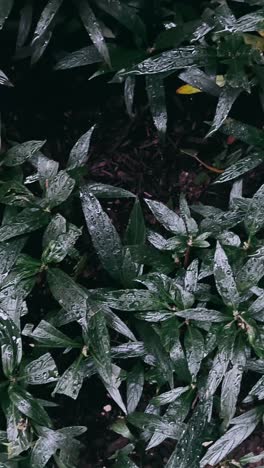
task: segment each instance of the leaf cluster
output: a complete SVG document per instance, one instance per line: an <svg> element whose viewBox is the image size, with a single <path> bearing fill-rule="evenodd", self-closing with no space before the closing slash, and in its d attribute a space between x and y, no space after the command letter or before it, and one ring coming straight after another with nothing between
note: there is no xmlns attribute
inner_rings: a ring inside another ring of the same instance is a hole
<svg viewBox="0 0 264 468"><path fill-rule="evenodd" d="M172 209L160 202L148 199L142 201L124 189L87 181L85 167L94 126L78 140L72 150L65 168L43 154L44 141L31 141L13 146L1 155L0 199L2 216L0 231L0 283L1 407L6 423L1 432L1 461L3 466L22 467L25 462L36 468L45 467L51 458L58 467L76 467L80 444L76 439L86 428L77 426L58 429L49 413L55 402L38 398L35 386L46 384L53 397L60 393L76 401L85 379L95 374L125 417L116 421L112 429L127 438L129 444L115 455L117 466L137 466L129 455L144 443L147 451L169 438L178 442L166 466L178 468L215 466L250 435L263 420L264 376L264 246L263 242L264 210L264 185L250 198L244 198L241 178L233 184L227 210L200 204L189 207L184 195L180 196L178 208ZM130 199L133 205L123 240L101 204L114 198ZM107 286L91 288L82 274L94 260L85 253L92 248L107 276ZM53 310L33 311L32 305L43 289L54 305ZM70 365L59 372L62 354L68 352ZM144 223L146 209L153 217L152 230Z"/></svg>

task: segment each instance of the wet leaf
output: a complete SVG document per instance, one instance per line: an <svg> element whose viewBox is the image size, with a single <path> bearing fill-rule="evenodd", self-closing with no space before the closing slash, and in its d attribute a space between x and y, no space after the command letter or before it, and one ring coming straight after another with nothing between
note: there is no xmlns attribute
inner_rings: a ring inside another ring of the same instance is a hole
<svg viewBox="0 0 264 468"><path fill-rule="evenodd" d="M121 75L145 75L169 72L179 69L195 65L198 66L203 66L210 65L214 59L212 54L210 48L199 46L187 46L165 52L164 52L157 56L145 60L129 70L124 72L120 72Z"/></svg>
<svg viewBox="0 0 264 468"><path fill-rule="evenodd" d="M221 416L223 420L224 427L227 428L236 411L237 400L239 395L243 373L244 373L246 362L246 356L244 348L242 343L239 343L237 347L234 351L234 355L232 361L232 368L227 371L224 377L222 385L221 394Z"/></svg>
<svg viewBox="0 0 264 468"><path fill-rule="evenodd" d="M202 333L197 329L193 327L189 326L185 335L184 344L186 356L187 361L189 370L193 380L195 380L198 373L200 369L201 363L204 356L205 351L204 340Z"/></svg>
<svg viewBox="0 0 264 468"><path fill-rule="evenodd" d="M142 210L139 199L136 199L131 212L130 215L126 231L125 239L127 245L135 245L144 244L146 236L146 228Z"/></svg>
<svg viewBox="0 0 264 468"><path fill-rule="evenodd" d="M227 305L237 306L239 302L239 295L233 273L228 261L226 254L218 241L217 244L214 261L214 275L217 289L223 300Z"/></svg>
<svg viewBox="0 0 264 468"><path fill-rule="evenodd" d="M110 58L108 49L104 39L104 37L99 24L95 15L93 11L85 0L78 0L77 4L78 4L79 13L84 26L87 31L89 35L91 40L109 67L111 66Z"/></svg>
<svg viewBox="0 0 264 468"><path fill-rule="evenodd" d="M221 131L227 135L231 135L236 138L250 145L258 147L264 149L264 132L256 127L243 123L230 118L228 118L225 122L223 126L221 127Z"/></svg>
<svg viewBox="0 0 264 468"><path fill-rule="evenodd" d="M34 141L28 141L24 143L18 144L9 149L5 154L4 163L5 165L10 167L15 166L21 165L23 163L28 159L32 157L35 153L39 151L46 142L47 141L38 141L32 140Z"/></svg>
<svg viewBox="0 0 264 468"><path fill-rule="evenodd" d="M179 74L179 78L184 81L188 83L191 88L198 89L200 93L200 91L205 92L212 95L217 97L220 95L221 89L211 77L198 68L193 67L184 71ZM186 87L188 85L182 85Z"/></svg>
<svg viewBox="0 0 264 468"><path fill-rule="evenodd" d="M249 258L239 271L236 277L236 282L239 290L243 292L249 290L252 286L257 285L260 280L264 275L264 270L263 265L264 259L264 255L262 256Z"/></svg>
<svg viewBox="0 0 264 468"><path fill-rule="evenodd" d="M38 424L42 425L46 427L50 427L51 423L50 419L47 413L42 406L38 403L36 399L33 398L31 394L18 385L14 385L9 388L9 397L12 402L20 412L31 419Z"/></svg>
<svg viewBox="0 0 264 468"><path fill-rule="evenodd" d="M35 42L34 41L39 39L47 30L53 19L57 13L63 1L64 0L49 0L44 9L42 12L34 32L33 39L33 43Z"/></svg>
<svg viewBox="0 0 264 468"><path fill-rule="evenodd" d="M151 112L155 127L156 127L161 138L163 138L166 132L167 126L167 120L166 99L163 78L158 75L146 75L146 86L149 103Z"/></svg>
<svg viewBox="0 0 264 468"><path fill-rule="evenodd" d="M19 329L10 317L0 308L0 332L1 352L1 356L3 371L6 377L11 377L20 364L22 357L22 343Z"/></svg>
<svg viewBox="0 0 264 468"><path fill-rule="evenodd" d="M259 400L263 400L264 396L264 376L262 376L253 387L250 391L246 398L242 401L245 403L250 403L254 401L254 399Z"/></svg>
<svg viewBox="0 0 264 468"><path fill-rule="evenodd" d="M232 329L229 328L228 331L219 334L219 342L218 349L215 356L207 379L206 388L206 396L213 396L225 375L233 354L233 347L235 336Z"/></svg>
<svg viewBox="0 0 264 468"><path fill-rule="evenodd" d="M264 202L264 183L255 194L252 198L249 203L247 212L244 220L246 228L250 236L254 235L263 225Z"/></svg>
<svg viewBox="0 0 264 468"><path fill-rule="evenodd" d="M60 171L54 178L50 179L48 185L45 196L45 201L49 208L53 208L67 200L73 190L75 183L74 179L69 176L66 171Z"/></svg>
<svg viewBox="0 0 264 468"><path fill-rule="evenodd" d="M78 396L84 380L86 367L84 361L79 357L70 365L60 377L57 382L56 386L53 392L53 396L57 393L66 395L71 398L75 400Z"/></svg>
<svg viewBox="0 0 264 468"><path fill-rule="evenodd" d="M241 92L241 89L234 88L225 86L220 94L215 116L210 130L206 136L208 137L212 135L216 131L219 129L227 117L235 101Z"/></svg>
<svg viewBox="0 0 264 468"><path fill-rule="evenodd" d="M35 360L26 365L23 371L23 378L27 384L32 385L39 385L46 384L57 381L58 377L58 371L55 362L50 354L51 353L45 353Z"/></svg>
<svg viewBox="0 0 264 468"><path fill-rule="evenodd" d="M57 348L64 347L62 348L73 347L79 347L79 344L69 338L64 334L58 330L49 323L44 320L41 320L37 327L33 331L33 325L27 324L23 330L23 335L28 336L36 341L45 347L50 347Z"/></svg>
<svg viewBox="0 0 264 468"><path fill-rule="evenodd" d="M144 370L140 363L137 363L128 374L127 379L127 409L128 413L134 412L137 407L141 397L143 391L144 381Z"/></svg>
<svg viewBox="0 0 264 468"><path fill-rule="evenodd" d="M159 395L153 398L152 397L151 404L152 404L156 406L160 406L168 404L173 402L178 399L181 395L188 391L191 388L188 386L184 387L179 387Z"/></svg>
<svg viewBox="0 0 264 468"><path fill-rule="evenodd" d="M90 183L85 186L89 192L93 195L98 198L108 199L115 198L134 198L135 196L134 194L122 188L116 187L110 185L98 183Z"/></svg>
<svg viewBox="0 0 264 468"><path fill-rule="evenodd" d="M182 431L182 424L173 423L169 423L165 421L160 417L153 414L134 412L127 417L129 423L141 429L146 429L152 433L156 430L163 432L166 437L170 437L174 439L178 439Z"/></svg>
<svg viewBox="0 0 264 468"><path fill-rule="evenodd" d="M208 464L215 465L224 459L230 452L244 441L254 430L257 424L253 422L252 424L242 425L235 425L211 446L208 450L206 454L201 461L200 466L204 467Z"/></svg>
<svg viewBox="0 0 264 468"><path fill-rule="evenodd" d="M263 162L263 157L261 153L259 152L255 152L233 164L229 167L216 179L215 184L219 183L223 183L234 179L240 177L247 172L252 170L256 167Z"/></svg>
<svg viewBox="0 0 264 468"><path fill-rule="evenodd" d="M84 166L86 163L89 157L89 151L91 140L95 128L95 124L84 134L80 137L73 147L70 153L67 165L67 170L75 169L75 168Z"/></svg>
<svg viewBox="0 0 264 468"><path fill-rule="evenodd" d="M182 218L181 218L174 212L168 208L162 203L155 201L145 199L145 201L155 217L166 229L176 234L182 235L186 235L186 229L185 224Z"/></svg>
<svg viewBox="0 0 264 468"><path fill-rule="evenodd" d="M45 212L36 208L26 208L16 216L16 219L9 224L3 225L0 229L0 242L5 241L20 235L27 234L36 230L48 224L49 220L49 215Z"/></svg>
<svg viewBox="0 0 264 468"><path fill-rule="evenodd" d="M0 9L0 29L2 29L4 24L10 13L13 6L14 0L4 0L1 2Z"/></svg>
<svg viewBox="0 0 264 468"><path fill-rule="evenodd" d="M103 211L99 202L93 195L89 193L88 189L86 187L82 189L81 196L82 206L87 226L92 239L93 244L103 266L113 278L120 281L120 273L122 269L123 259L123 248L118 234L106 213Z"/></svg>
<svg viewBox="0 0 264 468"><path fill-rule="evenodd" d="M215 323L227 321L229 320L228 316L226 316L220 312L216 310L212 310L204 308L198 307L198 308L182 310L178 311L175 312L176 315L187 320L193 320L204 321L217 322Z"/></svg>
<svg viewBox="0 0 264 468"><path fill-rule="evenodd" d="M28 0L25 4L21 9L20 14L20 18L18 32L16 46L17 49L22 47L26 41L30 31L32 22L33 4L32 6L31 0Z"/></svg>
<svg viewBox="0 0 264 468"><path fill-rule="evenodd" d="M165 468L183 468L198 467L200 455L203 449L202 444L204 440L206 430L211 417L212 403L212 399L210 398L199 403L190 419L186 428L182 433L175 450L172 454Z"/></svg>
<svg viewBox="0 0 264 468"><path fill-rule="evenodd" d="M102 62L102 57L95 46L91 45L72 52L65 55L60 59L58 61L55 66L55 70L61 70L74 68Z"/></svg>
<svg viewBox="0 0 264 468"><path fill-rule="evenodd" d="M125 79L124 90L124 96L126 108L128 115L132 118L134 117L133 108L135 92L135 88L136 82L135 77L131 76L129 76Z"/></svg>

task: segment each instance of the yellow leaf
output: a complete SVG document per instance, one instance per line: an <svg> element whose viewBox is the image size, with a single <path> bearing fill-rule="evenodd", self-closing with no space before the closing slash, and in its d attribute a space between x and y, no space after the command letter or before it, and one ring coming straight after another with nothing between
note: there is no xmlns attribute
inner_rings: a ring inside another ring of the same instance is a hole
<svg viewBox="0 0 264 468"><path fill-rule="evenodd" d="M264 37L264 31L258 31L258 34L263 37Z"/></svg>
<svg viewBox="0 0 264 468"><path fill-rule="evenodd" d="M245 44L249 45L256 49L263 51L264 51L264 31L262 32L260 32L262 37L254 36L256 35L248 34L244 33L243 35Z"/></svg>
<svg viewBox="0 0 264 468"><path fill-rule="evenodd" d="M190 85L186 84L184 85L183 85L176 90L176 94L188 95L193 94L194 94L202 92L201 90Z"/></svg>
<svg viewBox="0 0 264 468"><path fill-rule="evenodd" d="M225 85L225 79L224 75L216 75L216 84L220 87L224 87Z"/></svg>

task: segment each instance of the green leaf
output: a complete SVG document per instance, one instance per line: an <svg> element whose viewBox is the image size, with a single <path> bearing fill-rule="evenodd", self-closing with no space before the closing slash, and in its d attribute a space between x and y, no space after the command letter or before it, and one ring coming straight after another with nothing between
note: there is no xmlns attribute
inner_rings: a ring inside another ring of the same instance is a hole
<svg viewBox="0 0 264 468"><path fill-rule="evenodd" d="M11 458L18 456L21 453L29 449L31 442L31 436L28 424L23 425L23 416L17 408L8 398L2 399L1 404L6 418L7 432L7 438L9 445L8 455Z"/></svg>
<svg viewBox="0 0 264 468"><path fill-rule="evenodd" d="M30 158L37 152L42 148L46 141L38 141L32 140L34 141L29 141L24 143L15 145L11 148L5 153L4 164L11 167L20 165Z"/></svg>
<svg viewBox="0 0 264 468"><path fill-rule="evenodd" d="M191 388L187 386L185 387L179 387L172 390L168 391L153 398L152 397L151 403L155 406L160 406L168 404L173 402L176 400L187 391Z"/></svg>
<svg viewBox="0 0 264 468"><path fill-rule="evenodd" d="M57 431L47 431L46 429L45 435L39 438L33 448L31 453L30 466L33 468L44 468L47 464L50 459L56 452L64 441L65 437Z"/></svg>
<svg viewBox="0 0 264 468"><path fill-rule="evenodd" d="M220 243L220 244L233 247L238 247L241 245L241 241L238 235L237 235L230 231L223 231L219 236L218 234L217 238Z"/></svg>
<svg viewBox="0 0 264 468"><path fill-rule="evenodd" d="M200 466L204 468L207 464L214 465L218 464L221 461L234 449L244 441L254 430L257 424L255 423L244 425L235 425L211 446L208 450L206 454L201 461Z"/></svg>
<svg viewBox="0 0 264 468"><path fill-rule="evenodd" d="M137 328L138 328L139 333L143 340L145 348L150 354L154 356L157 362L157 367L161 374L164 378L169 384L172 389L173 387L173 369L172 362L169 355L165 351L162 345L161 341L159 337L149 326L144 323L140 323Z"/></svg>
<svg viewBox="0 0 264 468"><path fill-rule="evenodd" d="M185 335L184 340L184 344L188 366L191 375L193 380L195 380L198 373L200 369L201 363L204 356L205 351L204 340L203 336L199 330L193 327L189 326Z"/></svg>
<svg viewBox="0 0 264 468"><path fill-rule="evenodd" d="M14 220L8 224L2 225L0 229L0 242L8 240L17 236L29 233L34 231L48 224L49 220L49 214L43 211L36 208L26 208L18 214Z"/></svg>
<svg viewBox="0 0 264 468"><path fill-rule="evenodd" d="M134 335L130 329L128 327L112 310L105 305L101 306L106 320L109 327L131 340L136 342L136 339Z"/></svg>
<svg viewBox="0 0 264 468"><path fill-rule="evenodd" d="M221 131L227 135L231 135L240 140L250 145L258 147L264 149L264 131L257 128L235 120L228 118L225 122L223 126L221 127Z"/></svg>
<svg viewBox="0 0 264 468"><path fill-rule="evenodd" d="M125 239L127 245L137 245L145 243L146 233L146 228L143 214L139 199L136 199L131 212L130 215L126 231Z"/></svg>
<svg viewBox="0 0 264 468"><path fill-rule="evenodd" d="M81 229L77 228L75 225L68 223L67 229L65 225L65 232L58 235L58 237L53 240L51 240L47 247L42 255L42 260L45 264L54 262L56 263L60 262L68 255L78 239L82 233ZM49 228L52 230L52 227ZM55 233L53 229L54 235Z"/></svg>
<svg viewBox="0 0 264 468"><path fill-rule="evenodd" d="M185 224L187 232L190 235L196 235L198 232L198 226L196 222L191 216L190 208L189 207L184 194L180 194L180 214Z"/></svg>
<svg viewBox="0 0 264 468"><path fill-rule="evenodd" d="M238 272L236 277L236 281L238 289L243 292L248 290L252 287L257 285L260 280L264 275L263 263L264 259L264 255L259 257L250 257L247 261L243 266Z"/></svg>
<svg viewBox="0 0 264 468"><path fill-rule="evenodd" d="M60 171L55 177L49 180L48 185L45 196L45 202L49 208L53 208L67 200L71 193L74 187L75 183L74 179L69 176L66 171Z"/></svg>
<svg viewBox="0 0 264 468"><path fill-rule="evenodd" d="M217 289L222 298L226 305L231 305L236 308L239 303L239 295L233 274L232 270L229 264L228 259L224 251L219 242L217 243L214 260L214 275Z"/></svg>
<svg viewBox="0 0 264 468"><path fill-rule="evenodd" d="M31 394L17 385L14 385L9 388L9 396L11 401L21 413L28 417L38 424L45 426L50 427L51 423L50 419L47 413L42 406L38 403L36 399L33 398Z"/></svg>
<svg viewBox="0 0 264 468"><path fill-rule="evenodd" d="M33 325L27 324L23 330L23 335L31 338L35 340L43 346L46 347L58 348L62 347L63 348L72 347L77 348L81 346L78 343L72 340L64 334L58 330L49 323L44 320L41 320L37 327L33 331Z"/></svg>
<svg viewBox="0 0 264 468"><path fill-rule="evenodd" d="M140 400L143 391L144 381L144 370L141 364L137 363L127 375L127 409L128 413L134 412Z"/></svg>
<svg viewBox="0 0 264 468"><path fill-rule="evenodd" d="M253 387L247 396L243 401L245 403L251 403L254 399L260 400L264 399L264 376L262 376Z"/></svg>
<svg viewBox="0 0 264 468"><path fill-rule="evenodd" d="M156 415L145 413L135 412L127 416L128 422L133 425L141 429L146 429L152 433L156 430L163 432L166 437L171 437L177 440L182 432L182 424L173 423L169 423L165 421L160 417Z"/></svg>
<svg viewBox="0 0 264 468"><path fill-rule="evenodd" d="M96 198L88 191L87 187L84 187L81 192L81 198L82 206L88 230L91 236L94 247L101 261L102 265L113 278L120 281L120 273L122 269L123 259L123 254L122 245L118 234L107 215L102 209L100 204Z"/></svg>
<svg viewBox="0 0 264 468"><path fill-rule="evenodd" d="M3 370L6 377L11 377L14 373L21 361L22 357L22 343L19 329L18 328L10 317L2 310L0 310L0 333L1 355Z"/></svg>
<svg viewBox="0 0 264 468"><path fill-rule="evenodd" d="M93 195L98 198L107 198L105 199L112 198L134 198L135 196L134 194L124 189L105 184L97 183L93 182L95 183L90 183L86 185L87 190Z"/></svg>
<svg viewBox="0 0 264 468"><path fill-rule="evenodd" d="M15 263L21 251L25 244L25 239L21 238L19 239L15 239L5 243L3 242L0 243L0 256L1 260L0 265L0 278L6 274L9 273L12 267Z"/></svg>
<svg viewBox="0 0 264 468"><path fill-rule="evenodd" d="M217 322L215 323L227 321L231 318L227 316L216 310L212 310L200 307L196 307L198 308L175 311L175 314L180 317L185 319L186 320L194 320L210 322Z"/></svg>
<svg viewBox="0 0 264 468"><path fill-rule="evenodd" d="M223 380L221 392L221 410L220 414L225 428L228 427L230 422L234 415L236 411L236 406L238 397L240 390L243 373L245 369L246 361L246 356L243 343L239 343L237 347L234 352L234 356L232 360L232 368L226 372Z"/></svg>
<svg viewBox="0 0 264 468"><path fill-rule="evenodd" d="M211 77L198 68L193 67L180 73L178 77L182 80L190 85L199 89L204 92L217 97L220 95L221 89L215 82L215 80Z"/></svg>
<svg viewBox="0 0 264 468"><path fill-rule="evenodd" d="M264 294L262 294L251 304L247 311L251 317L257 321L264 322Z"/></svg>
<svg viewBox="0 0 264 468"><path fill-rule="evenodd" d="M58 380L55 388L53 392L53 396L57 393L66 395L72 399L76 400L79 394L80 390L82 386L85 375L86 366L85 362L81 359L77 358L65 371L62 375Z"/></svg>
<svg viewBox="0 0 264 468"><path fill-rule="evenodd" d="M20 13L20 18L17 37L16 45L16 49L22 48L26 41L32 26L32 19L33 7L32 3L29 1L25 3L25 5L21 8Z"/></svg>
<svg viewBox="0 0 264 468"><path fill-rule="evenodd" d="M121 24L133 33L135 37L135 41L140 45L142 45L142 42L146 42L146 36L145 25L137 14L135 14L135 9L118 0L112 0L111 5L105 0L97 0L97 4L101 9L114 18Z"/></svg>
<svg viewBox="0 0 264 468"><path fill-rule="evenodd" d="M199 466L199 457L203 448L202 443L204 442L206 429L211 418L212 404L212 399L211 398L199 402L192 416L189 421L187 426L178 442L175 450L172 454L165 468L195 468Z"/></svg>
<svg viewBox="0 0 264 468"><path fill-rule="evenodd" d="M80 137L73 147L70 153L67 165L67 170L71 170L85 165L89 157L89 152L91 140L94 130L96 126L94 125L84 134Z"/></svg>
<svg viewBox="0 0 264 468"><path fill-rule="evenodd" d="M167 320L161 324L160 338L164 348L169 354L174 367L176 373L179 378L189 382L190 380L190 375L188 369L187 363L180 340L179 326L180 324L176 318L174 317Z"/></svg>
<svg viewBox="0 0 264 468"><path fill-rule="evenodd" d="M163 78L158 75L146 75L146 86L149 103L151 112L155 127L157 128L160 138L164 139L167 127L167 120L166 99Z"/></svg>
<svg viewBox="0 0 264 468"><path fill-rule="evenodd" d="M109 393L122 410L126 413L126 409L117 388L117 382L113 370L111 356L110 341L105 319L101 306L100 305L93 307L88 316L88 342L89 350L93 358L96 367L99 374Z"/></svg>
<svg viewBox="0 0 264 468"><path fill-rule="evenodd" d="M209 397L213 395L216 391L226 373L233 354L233 346L235 338L234 330L230 328L225 331L225 330L220 333L218 333L219 337L218 338L219 342L218 349L215 356L207 379L206 388L206 396Z"/></svg>
<svg viewBox="0 0 264 468"><path fill-rule="evenodd" d="M82 319L87 310L87 303L88 295L85 290L80 286L69 276L61 270L53 268L49 268L48 273L48 281L49 287L53 296L66 311L71 318L71 320L77 320Z"/></svg>
<svg viewBox="0 0 264 468"><path fill-rule="evenodd" d="M102 57L95 46L91 45L80 49L70 53L66 54L60 59L56 63L55 70L61 70L74 68L102 62Z"/></svg>
<svg viewBox="0 0 264 468"><path fill-rule="evenodd" d="M133 311L156 310L160 310L162 307L162 303L157 296L157 295L147 290L143 290L132 289L128 290L119 290L106 293L105 300L104 300L107 304L109 306L115 309L126 311Z"/></svg>
<svg viewBox="0 0 264 468"><path fill-rule="evenodd" d="M169 72L179 69L195 65L198 66L206 66L211 64L214 60L210 47L196 46L187 46L184 47L164 52L154 57L148 58L129 70L124 72L120 72L121 75L145 75Z"/></svg>
<svg viewBox="0 0 264 468"><path fill-rule="evenodd" d="M262 228L264 221L263 222L264 216L264 183L255 194L252 198L249 203L247 212L244 221L246 229L250 236L255 235L258 231L258 230Z"/></svg>
<svg viewBox="0 0 264 468"><path fill-rule="evenodd" d="M0 9L0 29L2 29L4 24L10 13L13 6L14 0L4 0L1 2Z"/></svg>
<svg viewBox="0 0 264 468"><path fill-rule="evenodd" d="M89 35L91 40L109 67L111 67L110 57L107 46L105 42L104 37L99 24L94 13L87 2L84 0L78 0L77 4L78 4L79 13L84 26L87 31Z"/></svg>
<svg viewBox="0 0 264 468"><path fill-rule="evenodd" d="M199 262L198 264L198 259L194 259L188 267L186 271L184 282L184 287L187 291L194 294L197 288L198 276L199 273L198 268Z"/></svg>
<svg viewBox="0 0 264 468"><path fill-rule="evenodd" d="M252 170L256 167L263 162L263 155L259 152L254 152L243 158L230 166L214 181L214 184L227 182L236 178L240 177L247 172Z"/></svg>
<svg viewBox="0 0 264 468"><path fill-rule="evenodd" d="M212 135L216 131L219 129L227 117L235 101L241 92L242 90L238 88L233 88L226 85L221 92L219 98L214 119L210 130L206 136L208 137Z"/></svg>
<svg viewBox="0 0 264 468"><path fill-rule="evenodd" d="M131 76L129 76L125 79L124 90L124 96L126 108L128 115L132 118L134 117L133 108L134 101L135 89L136 82L135 77Z"/></svg>
<svg viewBox="0 0 264 468"><path fill-rule="evenodd" d="M55 362L50 354L51 353L47 353L40 356L40 357L26 365L23 371L23 378L28 385L38 385L47 384L58 380L58 371Z"/></svg>
<svg viewBox="0 0 264 468"><path fill-rule="evenodd" d="M47 30L53 19L57 13L63 1L64 0L49 0L49 1L42 12L39 20L35 29L33 37L33 43L35 42L34 41L39 39Z"/></svg>
<svg viewBox="0 0 264 468"><path fill-rule="evenodd" d="M186 229L185 224L182 218L181 218L174 212L168 208L162 203L150 200L145 199L145 201L155 217L167 230L179 235L186 235Z"/></svg>

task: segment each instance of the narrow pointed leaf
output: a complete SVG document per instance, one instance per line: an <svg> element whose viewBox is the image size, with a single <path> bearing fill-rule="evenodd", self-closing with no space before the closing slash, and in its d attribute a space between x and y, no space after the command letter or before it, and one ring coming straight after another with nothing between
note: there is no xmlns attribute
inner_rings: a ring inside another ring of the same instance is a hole
<svg viewBox="0 0 264 468"><path fill-rule="evenodd" d="M84 0L78 0L77 4L78 4L79 13L84 26L88 33L93 43L108 65L111 66L109 53L107 46L105 42L104 37L99 24L94 13L87 2Z"/></svg>
<svg viewBox="0 0 264 468"><path fill-rule="evenodd" d="M3 0L2 2L1 0L0 11L0 29L2 29L4 24L10 13L13 6L14 0Z"/></svg>
<svg viewBox="0 0 264 468"><path fill-rule="evenodd" d="M221 246L220 242L217 242L214 261L214 273L216 284L217 289L223 300L227 305L233 305L235 308L239 302L239 295L233 274L232 270L229 264L228 259L225 252Z"/></svg>
<svg viewBox="0 0 264 468"><path fill-rule="evenodd" d="M163 78L158 75L146 75L146 85L150 108L154 124L157 129L159 134L163 139L166 132L167 124L167 120L166 99Z"/></svg>
<svg viewBox="0 0 264 468"><path fill-rule="evenodd" d="M137 407L143 391L144 381L144 370L140 363L137 363L128 374L127 379L127 409L128 413L134 412Z"/></svg>
<svg viewBox="0 0 264 468"><path fill-rule="evenodd" d="M225 86L221 92L216 110L216 113L212 125L211 129L207 135L207 137L211 136L213 133L219 129L227 117L235 101L241 92L241 89L233 88Z"/></svg>
<svg viewBox="0 0 264 468"><path fill-rule="evenodd" d="M49 1L42 12L39 20L35 29L33 38L33 42L37 39L38 39L45 33L59 9L61 5L63 0L49 0Z"/></svg>
<svg viewBox="0 0 264 468"><path fill-rule="evenodd" d="M81 167L85 165L89 157L89 151L91 140L95 128L94 124L85 134L83 134L75 144L71 150L67 165L67 170L75 169L77 167Z"/></svg>
<svg viewBox="0 0 264 468"><path fill-rule="evenodd" d="M215 184L219 183L223 183L234 179L240 177L244 174L252 170L259 165L264 161L264 159L261 152L255 152L233 164L229 167L216 179Z"/></svg>
<svg viewBox="0 0 264 468"><path fill-rule="evenodd" d="M186 235L186 228L183 219L181 218L174 212L168 208L162 203L150 200L145 199L145 201L155 217L166 229L176 234L182 235Z"/></svg>

